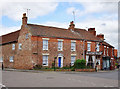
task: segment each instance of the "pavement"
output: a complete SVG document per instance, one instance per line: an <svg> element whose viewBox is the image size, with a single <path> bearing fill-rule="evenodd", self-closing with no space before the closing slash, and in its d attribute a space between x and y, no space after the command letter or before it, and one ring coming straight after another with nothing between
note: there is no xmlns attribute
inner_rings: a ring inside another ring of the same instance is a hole
<svg viewBox="0 0 120 89"><path fill-rule="evenodd" d="M27 86L32 87L118 87L118 72L117 70L111 71L106 71L90 72L62 72L46 71L29 70L18 70L12 69L8 69L3 71L2 70L3 80L3 84L8 87L29 87Z"/></svg>

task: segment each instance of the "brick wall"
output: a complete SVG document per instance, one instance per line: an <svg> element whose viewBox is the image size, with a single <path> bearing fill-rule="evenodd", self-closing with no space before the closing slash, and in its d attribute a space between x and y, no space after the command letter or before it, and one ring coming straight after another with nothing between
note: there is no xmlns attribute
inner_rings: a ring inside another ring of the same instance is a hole
<svg viewBox="0 0 120 89"><path fill-rule="evenodd" d="M31 36L31 35L28 30L26 26L25 28L26 25L22 26L19 36L18 41L18 46L20 42L22 44L22 48L21 51L18 47L17 49L17 53L15 57L15 59L14 68L21 69L32 69L33 66L31 58L31 38L30 40ZM28 37L28 39L26 39L26 34L28 33L29 34Z"/></svg>
<svg viewBox="0 0 120 89"><path fill-rule="evenodd" d="M16 53L17 47L17 43L12 43L4 45L2 47L2 56L0 57L3 57L4 65L3 63L4 67L13 68L14 68L14 62L10 62L10 57L13 56L14 56L14 60L15 58L15 56L17 52ZM12 50L12 44L15 44L15 50Z"/></svg>
<svg viewBox="0 0 120 89"><path fill-rule="evenodd" d="M71 52L71 40L69 39L70 40L66 39L62 39L64 40L63 43L63 51L58 51L58 42L57 38L50 38L48 41L48 49L47 51L43 50L43 41L42 37L33 37L35 36L31 37L32 43L32 60L37 63L41 65L42 65L42 55L43 57L42 53L49 53L49 57L48 58L50 66L49 64L50 68L51 67L53 60L54 62L54 57L58 57L56 56L61 53L61 55L62 53L64 57L63 58L63 65L65 66L70 64L71 60L71 54L76 54L76 59L82 59L83 57L83 43L80 41L76 41L76 51ZM35 52L36 54L38 50L38 55L34 54ZM36 61L37 60L39 61Z"/></svg>

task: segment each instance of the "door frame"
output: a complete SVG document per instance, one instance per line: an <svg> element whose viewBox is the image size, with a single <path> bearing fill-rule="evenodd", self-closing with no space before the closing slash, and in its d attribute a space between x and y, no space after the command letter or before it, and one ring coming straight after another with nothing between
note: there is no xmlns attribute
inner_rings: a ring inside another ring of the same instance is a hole
<svg viewBox="0 0 120 89"><path fill-rule="evenodd" d="M58 56L58 65L59 65L59 57L61 57L61 67L63 67L63 56ZM58 67L59 67L59 66L58 66Z"/></svg>

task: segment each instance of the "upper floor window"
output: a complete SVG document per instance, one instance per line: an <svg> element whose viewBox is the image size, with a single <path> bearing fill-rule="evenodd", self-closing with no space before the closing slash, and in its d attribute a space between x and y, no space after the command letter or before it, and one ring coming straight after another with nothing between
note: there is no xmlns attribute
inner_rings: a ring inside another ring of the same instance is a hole
<svg viewBox="0 0 120 89"><path fill-rule="evenodd" d="M48 66L48 55L43 55L43 63L42 61L43 66Z"/></svg>
<svg viewBox="0 0 120 89"><path fill-rule="evenodd" d="M91 43L87 43L87 51L91 51Z"/></svg>
<svg viewBox="0 0 120 89"><path fill-rule="evenodd" d="M112 56L114 56L114 48L112 48Z"/></svg>
<svg viewBox="0 0 120 89"><path fill-rule="evenodd" d="M22 47L22 44L20 42L19 44L19 48L21 51Z"/></svg>
<svg viewBox="0 0 120 89"><path fill-rule="evenodd" d="M26 35L26 39L28 39L28 32Z"/></svg>
<svg viewBox="0 0 120 89"><path fill-rule="evenodd" d="M12 44L12 50L15 50L15 44Z"/></svg>
<svg viewBox="0 0 120 89"><path fill-rule="evenodd" d="M43 50L48 50L48 40L43 40Z"/></svg>
<svg viewBox="0 0 120 89"><path fill-rule="evenodd" d="M71 64L73 67L76 57L76 56L71 56Z"/></svg>
<svg viewBox="0 0 120 89"><path fill-rule="evenodd" d="M3 57L1 57L0 60L0 62L3 62Z"/></svg>
<svg viewBox="0 0 120 89"><path fill-rule="evenodd" d="M97 43L96 47L96 51L99 51L99 43Z"/></svg>
<svg viewBox="0 0 120 89"><path fill-rule="evenodd" d="M71 42L71 51L75 51L76 49L76 43L75 42Z"/></svg>
<svg viewBox="0 0 120 89"><path fill-rule="evenodd" d="M8 61L13 62L14 62L14 57L12 56L10 56L10 60Z"/></svg>
<svg viewBox="0 0 120 89"><path fill-rule="evenodd" d="M62 51L63 49L63 42L62 41L58 41L58 51Z"/></svg>

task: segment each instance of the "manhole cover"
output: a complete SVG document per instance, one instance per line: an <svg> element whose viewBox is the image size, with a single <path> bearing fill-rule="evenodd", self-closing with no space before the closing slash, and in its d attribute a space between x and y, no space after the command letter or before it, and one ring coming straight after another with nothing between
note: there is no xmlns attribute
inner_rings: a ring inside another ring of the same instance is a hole
<svg viewBox="0 0 120 89"><path fill-rule="evenodd" d="M53 79L55 77L48 77L45 79Z"/></svg>

